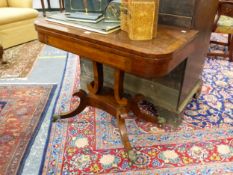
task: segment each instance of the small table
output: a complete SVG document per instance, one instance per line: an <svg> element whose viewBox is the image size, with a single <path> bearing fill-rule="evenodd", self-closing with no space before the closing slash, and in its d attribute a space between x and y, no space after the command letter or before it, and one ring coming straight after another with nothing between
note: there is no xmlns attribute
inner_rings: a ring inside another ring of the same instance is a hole
<svg viewBox="0 0 233 175"><path fill-rule="evenodd" d="M121 137L124 147L128 151L129 159L134 160L135 158L128 137L126 128L124 115L131 111L137 116L149 121L155 122L160 126L156 118L142 112L138 106L138 102L143 99L143 95L137 95L133 97L128 97L124 96L123 80L125 72L141 77L150 79L151 78L161 77L168 74L170 72L189 56L195 52L195 48L200 44L198 39L198 31L194 30L189 30L183 31L183 29L176 27L159 25L157 37L149 41L135 41L129 40L127 33L120 30L116 32L106 35L91 32L81 29L55 23L49 22L44 19L38 19L35 23L36 28L40 41L44 43L79 55L92 61L93 65L94 80L89 84L87 85L89 93L87 93L82 89L72 95L80 97L80 105L74 110L65 114L63 114L58 118L65 118L72 117L84 110L86 106L91 106L99 108L111 114L116 117ZM108 65L114 69L114 84L112 88L103 86L103 65Z"/></svg>

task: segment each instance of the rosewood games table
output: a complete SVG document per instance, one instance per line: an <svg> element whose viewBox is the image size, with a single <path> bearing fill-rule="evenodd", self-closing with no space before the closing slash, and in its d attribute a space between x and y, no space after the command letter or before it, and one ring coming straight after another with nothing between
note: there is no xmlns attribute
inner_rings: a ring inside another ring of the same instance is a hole
<svg viewBox="0 0 233 175"><path fill-rule="evenodd" d="M116 32L106 35L99 34L76 28L60 24L49 22L44 19L38 19L35 23L35 25L40 41L51 46L77 54L93 62L93 68L94 80L87 85L88 93L82 89L72 95L80 97L80 104L76 109L65 114L62 114L58 117L62 119L65 118L72 117L84 110L86 106L91 106L99 108L111 114L116 117L120 131L121 138L125 149L128 151L129 158L133 161L135 159L130 142L129 141L125 124L125 114L131 111L138 117L157 123L159 127L161 127L157 118L149 115L142 112L138 106L138 102L144 98L143 95L136 95L133 97L125 96L123 82L125 73L127 73L140 77L149 79L152 78L162 77L168 74L190 55L194 53L200 42L197 38L199 33L195 30L184 30L183 28L161 25L158 26L158 33L157 37L149 41L134 41L130 40L125 32L120 30ZM112 88L104 86L103 69L103 65L107 65L114 69L114 84Z"/></svg>

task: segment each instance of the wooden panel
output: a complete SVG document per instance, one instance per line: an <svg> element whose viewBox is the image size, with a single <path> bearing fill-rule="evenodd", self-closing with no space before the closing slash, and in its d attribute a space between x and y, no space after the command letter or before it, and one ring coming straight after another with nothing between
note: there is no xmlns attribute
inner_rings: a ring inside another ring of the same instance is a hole
<svg viewBox="0 0 233 175"><path fill-rule="evenodd" d="M175 15L171 14L160 13L159 16L159 24L164 24L176 26L187 28L191 28L192 24L192 17L182 16Z"/></svg>
<svg viewBox="0 0 233 175"><path fill-rule="evenodd" d="M35 22L37 31L39 32L39 40L44 43L79 55L87 57L94 61L100 62L132 74L146 78L152 78L164 76L174 69L179 64L190 54L195 51L195 48L200 44L196 42L196 39L198 32L194 30L189 30L185 33L182 32L182 28L167 26L159 26L160 35L156 38L149 41L130 41L123 31L116 32L109 35L102 35L94 33L90 33L86 34L84 30L79 29L46 21L44 19L40 19ZM123 35L126 37L121 37Z"/></svg>
<svg viewBox="0 0 233 175"><path fill-rule="evenodd" d="M195 1L197 0L160 0L160 13L171 14L175 15L184 16L192 17L194 13Z"/></svg>

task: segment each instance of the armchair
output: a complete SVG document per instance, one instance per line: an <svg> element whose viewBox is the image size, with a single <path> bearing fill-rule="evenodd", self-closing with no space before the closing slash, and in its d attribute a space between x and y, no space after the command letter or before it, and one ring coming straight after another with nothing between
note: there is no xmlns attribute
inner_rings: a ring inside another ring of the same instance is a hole
<svg viewBox="0 0 233 175"><path fill-rule="evenodd" d="M233 61L233 1L229 0L219 0L219 3L217 12L213 28L213 32L225 34L229 35L228 36L228 42L226 43L212 40L209 42L215 44L219 45L223 45L227 47L228 47L228 53L218 53L210 52L209 51L208 56L216 56L229 57L229 61Z"/></svg>
<svg viewBox="0 0 233 175"><path fill-rule="evenodd" d="M35 17L36 19L38 15L38 11L32 8L32 0L0 0L0 17L1 15L0 22L0 45L2 45L4 49L16 45L29 41L36 39L37 39L37 34L34 28L34 23Z"/></svg>

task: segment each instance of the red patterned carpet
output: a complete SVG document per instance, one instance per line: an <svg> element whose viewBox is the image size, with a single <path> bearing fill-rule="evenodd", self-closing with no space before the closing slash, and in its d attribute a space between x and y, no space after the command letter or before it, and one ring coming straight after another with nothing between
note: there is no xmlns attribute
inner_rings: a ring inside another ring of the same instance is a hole
<svg viewBox="0 0 233 175"><path fill-rule="evenodd" d="M142 121L135 120L134 116L129 116L126 122L130 140L137 152L137 161L131 167L124 151L114 117L100 110L93 108L88 108L82 113L74 118L60 121L52 124L48 147L44 159L43 166L41 170L41 174L63 174L84 175L91 174L146 175L152 175L156 174L163 175L192 175L201 174L205 175L220 174L233 174L233 64L223 60L215 60L207 59L205 65L202 77L204 83L201 94L199 98L190 102L185 111L182 122L178 128L167 131L156 128L153 124ZM69 103L63 103L69 101L71 95L74 90L68 74L66 74L65 79L55 111L62 111L70 109Z"/></svg>
<svg viewBox="0 0 233 175"><path fill-rule="evenodd" d="M0 90L0 175L13 175L17 173L18 169L22 166L27 155L27 152L32 140L33 140L38 128L43 120L45 114L50 101L55 89L55 86L51 85L1 85Z"/></svg>

